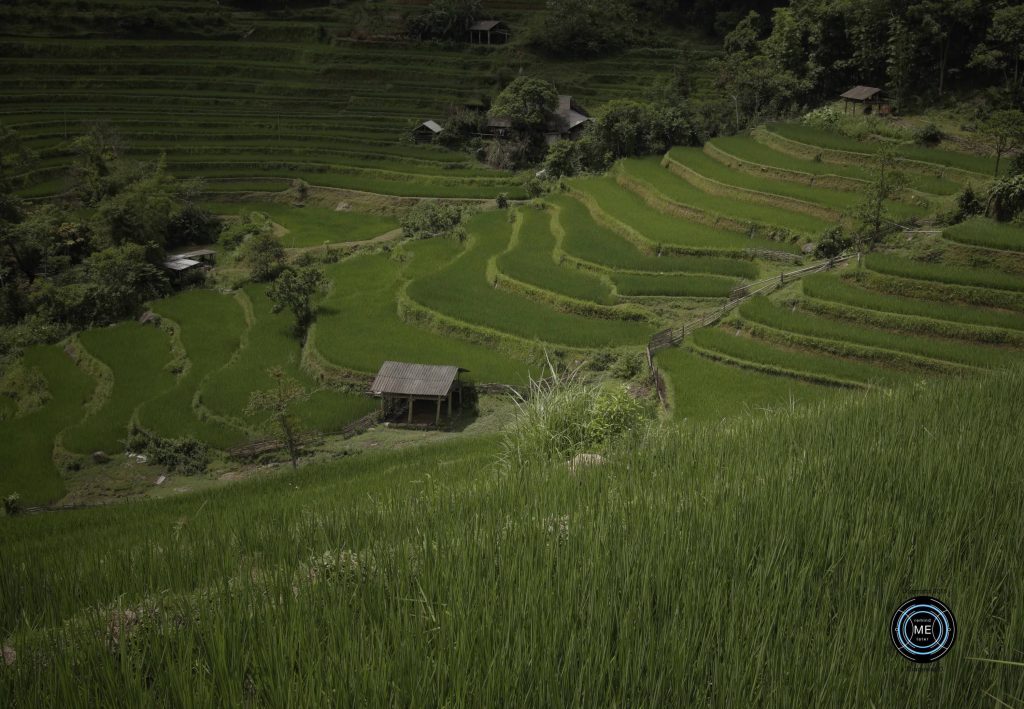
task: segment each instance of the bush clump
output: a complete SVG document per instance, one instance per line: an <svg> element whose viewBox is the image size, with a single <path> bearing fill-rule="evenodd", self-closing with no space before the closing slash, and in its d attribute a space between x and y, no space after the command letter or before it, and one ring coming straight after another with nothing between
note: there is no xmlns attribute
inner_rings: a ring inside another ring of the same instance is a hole
<svg viewBox="0 0 1024 709"><path fill-rule="evenodd" d="M190 476L205 473L210 461L210 450L206 444L192 437L188 437L176 439L162 438L140 428L133 426L124 442L126 451L147 456L149 463L165 466L169 472Z"/></svg>
<svg viewBox="0 0 1024 709"><path fill-rule="evenodd" d="M518 399L518 414L505 433L502 442L501 461L510 468L517 469L529 461L567 460L578 453L607 453L629 434L643 429L652 419L650 407L630 395L625 386L605 386L584 381L577 370L561 374L549 362L549 376L545 379L531 381L528 396Z"/></svg>

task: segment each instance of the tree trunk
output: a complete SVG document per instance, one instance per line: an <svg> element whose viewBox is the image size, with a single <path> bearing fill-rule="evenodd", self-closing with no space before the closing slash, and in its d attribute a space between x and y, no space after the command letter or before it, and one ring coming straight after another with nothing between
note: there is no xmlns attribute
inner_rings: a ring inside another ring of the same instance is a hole
<svg viewBox="0 0 1024 709"><path fill-rule="evenodd" d="M283 432L287 449L288 449L293 469L297 469L297 461L299 454L298 442L296 438L295 433L286 415L283 415L278 419Z"/></svg>

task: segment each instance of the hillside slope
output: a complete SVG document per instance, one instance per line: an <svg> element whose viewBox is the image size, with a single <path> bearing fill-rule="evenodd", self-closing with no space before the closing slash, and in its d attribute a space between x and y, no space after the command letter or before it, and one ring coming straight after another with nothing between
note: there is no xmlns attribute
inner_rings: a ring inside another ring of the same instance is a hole
<svg viewBox="0 0 1024 709"><path fill-rule="evenodd" d="M1024 444L1016 427L1024 407L1024 375L1017 371L855 396L841 403L746 416L723 426L688 427L627 445L605 466L570 477L559 460L507 471L494 463L497 444L469 441L355 458L216 492L115 508L0 521L0 637L14 663L0 668L0 693L25 705L82 703L103 696L133 697L156 706L228 704L319 705L356 697L368 704L534 705L965 706L1024 695L1022 668L977 658L1021 662L1024 637L1019 541L1024 533ZM939 589L959 620L961 636L938 672L912 673L887 640L890 613L919 588Z"/></svg>

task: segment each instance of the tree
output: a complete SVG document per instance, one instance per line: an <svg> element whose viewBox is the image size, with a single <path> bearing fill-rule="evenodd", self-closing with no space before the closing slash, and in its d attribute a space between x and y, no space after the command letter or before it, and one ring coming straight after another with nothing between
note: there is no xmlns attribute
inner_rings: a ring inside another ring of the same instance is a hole
<svg viewBox="0 0 1024 709"><path fill-rule="evenodd" d="M859 223L859 227L855 235L858 251L869 250L884 236L892 222L886 202L906 186L906 176L898 169L899 160L894 148L885 145L878 153L872 177L862 199L854 208L854 215Z"/></svg>
<svg viewBox="0 0 1024 709"><path fill-rule="evenodd" d="M167 242L169 232L179 207L177 201L175 179L166 173L162 160L152 167L151 172L143 177L131 181L116 191L101 198L92 221L95 233L101 242L115 246L127 243L146 244L155 244L162 248Z"/></svg>
<svg viewBox="0 0 1024 709"><path fill-rule="evenodd" d="M494 100L489 113L492 118L508 118L514 129L526 133L542 133L557 107L558 95L553 85L546 80L529 77L519 77L511 82Z"/></svg>
<svg viewBox="0 0 1024 709"><path fill-rule="evenodd" d="M624 0L548 0L545 11L538 14L527 32L527 42L537 49L549 55L569 57L583 57L599 55L622 49L631 43L636 25L636 15L629 3Z"/></svg>
<svg viewBox="0 0 1024 709"><path fill-rule="evenodd" d="M284 249L277 238L273 235L270 229L260 230L248 237L243 244L242 253L242 260L249 267L252 278L257 281L268 281L278 276L284 266Z"/></svg>
<svg viewBox="0 0 1024 709"><path fill-rule="evenodd" d="M246 411L247 415L254 416L264 413L270 414L268 420L279 428L290 457L293 469L297 467L297 461L301 451L296 421L291 411L292 404L308 398L308 392L296 381L286 376L280 368L274 367L267 372L274 381L274 386L270 389L252 392Z"/></svg>
<svg viewBox="0 0 1024 709"><path fill-rule="evenodd" d="M482 15L481 0L434 0L426 9L406 18L407 33L419 39L457 39L464 36L470 25Z"/></svg>
<svg viewBox="0 0 1024 709"><path fill-rule="evenodd" d="M1024 5L1015 5L1001 8L995 11L986 37L987 42L978 45L971 59L971 65L985 69L1002 70L1007 88L1012 91L1020 90L1024 76L1021 70L1022 45L1024 45Z"/></svg>
<svg viewBox="0 0 1024 709"><path fill-rule="evenodd" d="M314 320L315 314L314 298L327 282L323 271L315 267L286 268L277 278L268 290L268 295L274 303L273 309L275 313L285 309L291 310L296 320L295 331L302 336Z"/></svg>
<svg viewBox="0 0 1024 709"><path fill-rule="evenodd" d="M1017 110L1001 110L993 112L983 124L981 130L988 140L994 152L996 160L995 167L995 175L998 176L1001 158L1007 153L1021 147L1024 142L1024 112Z"/></svg>

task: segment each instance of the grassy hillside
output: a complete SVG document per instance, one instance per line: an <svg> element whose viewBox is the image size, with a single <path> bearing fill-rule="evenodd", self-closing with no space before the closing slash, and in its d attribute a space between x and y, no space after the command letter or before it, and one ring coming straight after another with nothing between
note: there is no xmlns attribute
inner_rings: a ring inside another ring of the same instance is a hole
<svg viewBox="0 0 1024 709"><path fill-rule="evenodd" d="M624 444L605 466L571 477L561 461L535 460L511 471L495 466L496 444L485 440L363 456L248 485L160 502L0 522L5 573L0 576L0 638L17 660L0 668L0 693L25 705L82 703L103 695L158 705L309 705L358 696L368 704L570 704L971 706L1021 697L1024 680L1019 664L1024 638L1015 579L1024 574L1017 548L1024 530L1023 447L1016 430L1024 397L1024 376L1018 373L941 383L765 414L754 411L725 427L696 425ZM886 637L892 610L919 588L941 588L962 633L938 672L911 674Z"/></svg>

